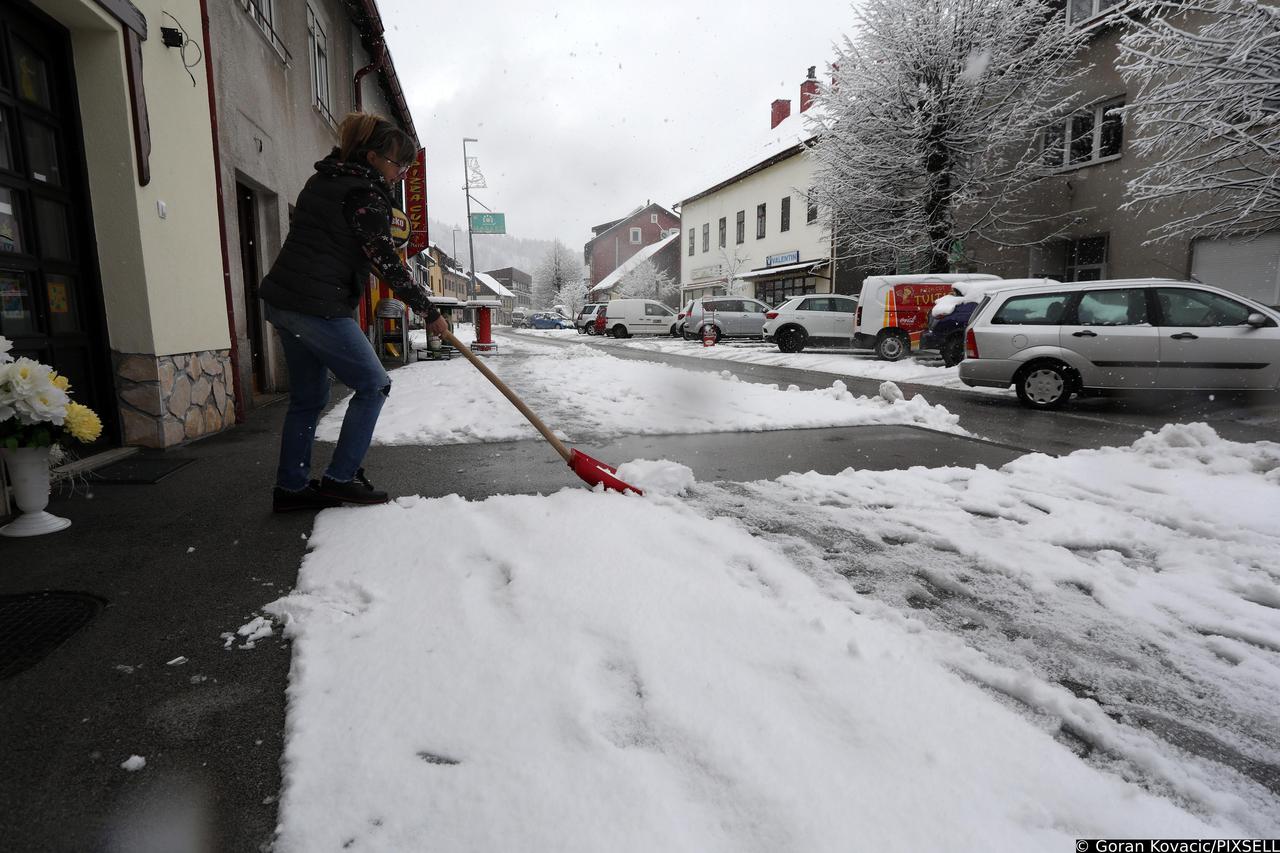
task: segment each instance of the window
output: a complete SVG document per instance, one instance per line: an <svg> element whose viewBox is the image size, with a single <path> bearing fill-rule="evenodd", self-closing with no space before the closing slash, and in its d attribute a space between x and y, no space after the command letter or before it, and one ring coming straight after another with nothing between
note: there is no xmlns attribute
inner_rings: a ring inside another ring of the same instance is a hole
<svg viewBox="0 0 1280 853"><path fill-rule="evenodd" d="M722 249L726 247L727 229L727 219L724 217L720 217L718 224L718 246Z"/></svg>
<svg viewBox="0 0 1280 853"><path fill-rule="evenodd" d="M1147 323L1147 307L1145 290L1140 288L1129 289L1091 291L1083 294L1077 307L1076 324L1087 326L1103 326L1142 325Z"/></svg>
<svg viewBox="0 0 1280 853"><path fill-rule="evenodd" d="M1123 119L1120 112L1125 103L1122 98L1091 106L1056 123L1045 130L1042 143L1045 162L1050 166L1066 168L1081 166L1120 156L1123 142Z"/></svg>
<svg viewBox="0 0 1280 853"><path fill-rule="evenodd" d="M761 239L765 237L766 221L766 204L761 203L757 207L756 239Z"/></svg>
<svg viewBox="0 0 1280 853"><path fill-rule="evenodd" d="M806 210L807 223L812 223L816 221L818 217L818 205L814 195L814 190L810 189L806 200L807 212Z"/></svg>
<svg viewBox="0 0 1280 853"><path fill-rule="evenodd" d="M1119 4L1120 0L1069 0L1067 11L1067 26L1078 26L1098 17Z"/></svg>
<svg viewBox="0 0 1280 853"><path fill-rule="evenodd" d="M253 20L280 57L286 63L290 62L292 58L282 42L274 28L274 0L240 0L241 4Z"/></svg>
<svg viewBox="0 0 1280 853"><path fill-rule="evenodd" d="M1156 292L1162 316L1160 326L1216 327L1244 325L1252 310L1243 304L1218 294L1186 288L1158 288Z"/></svg>
<svg viewBox="0 0 1280 853"><path fill-rule="evenodd" d="M1065 306L1071 294L1059 293L1011 297L1003 304L992 319L992 324L1015 325L1056 325L1060 323Z"/></svg>
<svg viewBox="0 0 1280 853"><path fill-rule="evenodd" d="M776 279L756 284L756 297L772 306L777 306L794 297L814 293L816 289L816 279L808 277L799 277L795 278Z"/></svg>
<svg viewBox="0 0 1280 853"><path fill-rule="evenodd" d="M790 204L791 200L789 196L781 199L780 208L781 212L780 225L780 232L788 232L790 228Z"/></svg>
<svg viewBox="0 0 1280 853"><path fill-rule="evenodd" d="M688 231L688 247L687 254L692 257L695 253L695 229L691 228Z"/></svg>
<svg viewBox="0 0 1280 853"><path fill-rule="evenodd" d="M652 213L650 216L650 222L655 224L658 223L658 214Z"/></svg>
<svg viewBox="0 0 1280 853"><path fill-rule="evenodd" d="M705 253L709 251L710 245L710 228L709 223L704 223L702 227L702 252Z"/></svg>
<svg viewBox="0 0 1280 853"><path fill-rule="evenodd" d="M630 229L630 242L633 244L640 244L642 241L642 229L638 227L634 227Z"/></svg>
<svg viewBox="0 0 1280 853"><path fill-rule="evenodd" d="M745 240L745 211L738 211L736 217L736 244L742 244Z"/></svg>
<svg viewBox="0 0 1280 853"><path fill-rule="evenodd" d="M1071 281L1096 281L1106 278L1108 255L1108 238L1106 234L1069 241L1067 248L1067 257L1066 280Z"/></svg>
<svg viewBox="0 0 1280 853"><path fill-rule="evenodd" d="M329 70L329 49L327 36L323 22L308 3L307 8L308 38L311 60L313 92L313 103L329 124L335 124L332 107Z"/></svg>
<svg viewBox="0 0 1280 853"><path fill-rule="evenodd" d="M664 306L657 304L645 302L645 315L649 316L666 317L674 313Z"/></svg>

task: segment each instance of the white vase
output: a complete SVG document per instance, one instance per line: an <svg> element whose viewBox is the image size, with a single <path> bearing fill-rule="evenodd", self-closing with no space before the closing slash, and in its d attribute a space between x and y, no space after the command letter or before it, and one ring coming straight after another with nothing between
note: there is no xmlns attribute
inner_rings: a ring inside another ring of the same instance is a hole
<svg viewBox="0 0 1280 853"><path fill-rule="evenodd" d="M65 529L71 525L71 520L55 516L45 511L50 493L49 447L37 448L1 449L0 454L6 464L14 498L21 513L16 520L0 528L0 535L12 537L23 537L40 535Z"/></svg>

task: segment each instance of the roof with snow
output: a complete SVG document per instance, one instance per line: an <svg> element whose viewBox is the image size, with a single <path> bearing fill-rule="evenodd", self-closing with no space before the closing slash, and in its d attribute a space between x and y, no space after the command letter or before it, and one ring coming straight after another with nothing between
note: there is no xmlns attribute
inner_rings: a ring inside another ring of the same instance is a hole
<svg viewBox="0 0 1280 853"><path fill-rule="evenodd" d="M751 174L799 153L806 147L810 147L818 135L813 128L814 123L822 120L823 114L819 107L810 107L807 111L794 113L766 133L762 133L745 143L736 154L706 172L701 182L694 185L699 188L682 199L681 206L718 190Z"/></svg>
<svg viewBox="0 0 1280 853"><path fill-rule="evenodd" d="M656 207L675 219L679 219L678 215L660 203L651 202L632 211L622 218L615 220L602 230L597 232L593 229L593 237L584 245L589 246L594 242L630 220L638 214Z"/></svg>
<svg viewBox="0 0 1280 853"><path fill-rule="evenodd" d="M608 291L639 265L650 259L680 236L678 231L655 243L644 247L607 276L588 292L592 293Z"/></svg>
<svg viewBox="0 0 1280 853"><path fill-rule="evenodd" d="M496 295L500 297L505 297L514 298L515 294L490 275L486 273L478 272L475 275L475 280Z"/></svg>

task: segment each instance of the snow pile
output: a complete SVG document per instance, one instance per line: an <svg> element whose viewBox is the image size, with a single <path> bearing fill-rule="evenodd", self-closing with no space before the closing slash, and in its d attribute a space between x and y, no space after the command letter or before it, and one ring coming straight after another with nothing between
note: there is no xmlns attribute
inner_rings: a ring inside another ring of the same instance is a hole
<svg viewBox="0 0 1280 853"><path fill-rule="evenodd" d="M683 494L694 487L696 480L691 469L682 464L665 460L655 461L640 459L620 465L617 469L617 474L620 479L643 490L647 494L659 494L672 495Z"/></svg>
<svg viewBox="0 0 1280 853"><path fill-rule="evenodd" d="M135 772L145 768L146 762L144 757L134 754L120 764L120 768L130 772Z"/></svg>
<svg viewBox="0 0 1280 853"><path fill-rule="evenodd" d="M614 357L587 346L557 347L520 342L535 349L536 357L492 357L487 363L546 422L574 440L605 439L625 434L680 434L907 423L965 435L957 415L920 397L892 400L854 396L839 379L829 388L810 391L741 382L726 371L718 375ZM394 372L392 392L381 413L374 436L376 444L436 444L515 440L537 436L523 416L463 358L450 361L414 363ZM319 423L317 438L336 441L346 409L345 401L335 406Z"/></svg>
<svg viewBox="0 0 1280 853"><path fill-rule="evenodd" d="M716 494L712 485L699 490L708 512L733 513L763 534L811 555L833 580L846 578L876 603L865 611L898 621L922 622L941 632L938 655L979 683L1030 707L1062 727L1061 739L1102 765L1147 782L1213 813L1229 814L1265 835L1280 829L1280 807L1268 776L1280 756L1280 531L1280 444L1225 442L1204 424L1169 425L1126 448L1080 451L1059 460L1035 453L997 470L940 469L881 472L847 470L838 475L797 474Z"/></svg>
<svg viewBox="0 0 1280 853"><path fill-rule="evenodd" d="M559 851L820 851L933 849L941 837L957 849L1068 849L1075 837L1210 837L1238 831L1231 821L1210 813L1209 822L1081 761L1048 730L932 660L933 644L917 628L859 614L861 597L733 519L707 517L680 501L652 501L575 489L545 497L503 496L472 504L453 496L320 514L295 593L271 605L294 642L278 852L340 849Z"/></svg>

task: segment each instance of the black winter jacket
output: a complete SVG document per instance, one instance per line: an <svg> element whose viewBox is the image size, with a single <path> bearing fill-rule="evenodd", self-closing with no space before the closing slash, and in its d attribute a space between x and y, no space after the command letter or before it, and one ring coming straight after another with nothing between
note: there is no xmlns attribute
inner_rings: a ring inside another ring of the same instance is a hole
<svg viewBox="0 0 1280 853"><path fill-rule="evenodd" d="M370 166L340 160L336 151L315 164L316 172L307 182L298 197L288 235L278 257L261 284L260 295L267 303L279 308L327 318L350 316L358 305L367 275L374 272L393 289L397 297L430 323L440 314L428 301L429 293L414 281L396 253L390 238L391 196L380 174Z"/></svg>

